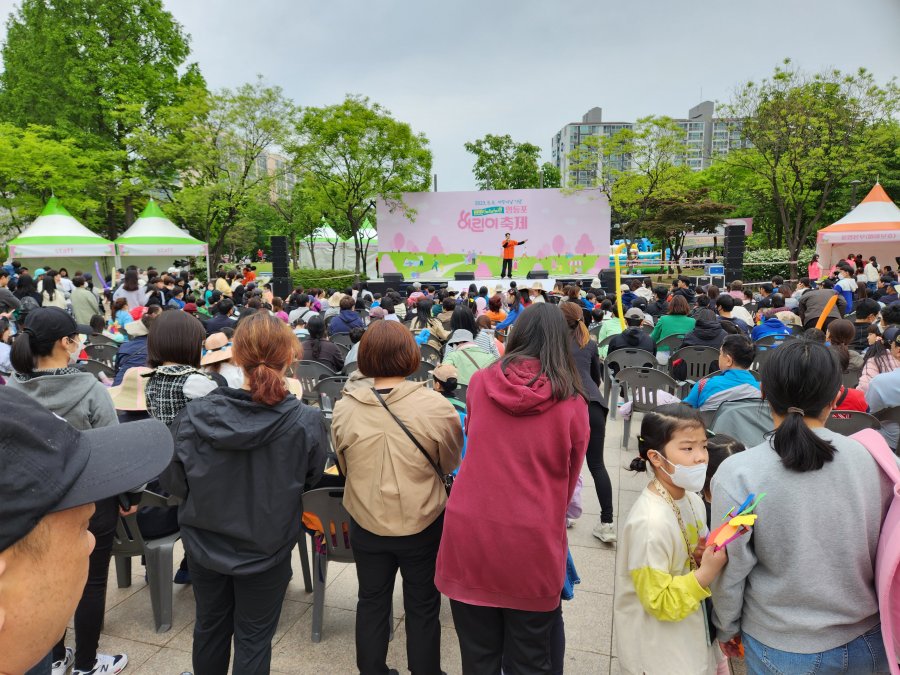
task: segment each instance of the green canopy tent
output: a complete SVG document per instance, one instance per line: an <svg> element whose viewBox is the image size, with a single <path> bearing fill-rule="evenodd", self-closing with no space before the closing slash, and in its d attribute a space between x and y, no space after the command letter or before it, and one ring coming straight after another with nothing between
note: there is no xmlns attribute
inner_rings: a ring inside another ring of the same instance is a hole
<svg viewBox="0 0 900 675"><path fill-rule="evenodd" d="M52 196L39 216L15 238L8 243L9 257L39 265L44 264L48 258L52 258L57 267L70 266L74 268L81 267L88 270L93 262L99 259L115 256L115 248L112 242L91 231L82 224L65 209L56 197Z"/></svg>
<svg viewBox="0 0 900 675"><path fill-rule="evenodd" d="M192 237L169 220L155 201L151 198L146 207L128 230L115 240L118 256L146 258L167 258L170 262L182 256L197 257L206 257L207 278L209 278L210 270L208 244Z"/></svg>

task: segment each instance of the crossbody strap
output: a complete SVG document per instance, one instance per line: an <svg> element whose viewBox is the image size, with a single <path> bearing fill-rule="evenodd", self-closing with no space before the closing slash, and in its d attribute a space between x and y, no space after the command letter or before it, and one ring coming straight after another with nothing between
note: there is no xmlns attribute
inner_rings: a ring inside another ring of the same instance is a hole
<svg viewBox="0 0 900 675"><path fill-rule="evenodd" d="M444 480L444 476L438 463L436 463L407 427L393 412L389 407L379 392L373 386L372 391L380 403L418 449L424 456L437 475L443 485Z"/></svg>
<svg viewBox="0 0 900 675"><path fill-rule="evenodd" d="M461 353L475 366L476 370L480 370L482 368L474 359L463 347L456 351L458 351Z"/></svg>

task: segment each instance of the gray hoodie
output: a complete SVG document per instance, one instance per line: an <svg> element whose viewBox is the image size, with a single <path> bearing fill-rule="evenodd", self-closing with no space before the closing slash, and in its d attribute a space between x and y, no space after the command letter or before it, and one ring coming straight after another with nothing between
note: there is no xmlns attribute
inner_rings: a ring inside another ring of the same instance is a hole
<svg viewBox="0 0 900 675"><path fill-rule="evenodd" d="M14 374L7 386L23 391L43 406L63 418L78 430L85 430L118 424L117 415L110 396L105 387L90 373L78 372L73 369L66 369L62 371L36 371L31 375Z"/></svg>

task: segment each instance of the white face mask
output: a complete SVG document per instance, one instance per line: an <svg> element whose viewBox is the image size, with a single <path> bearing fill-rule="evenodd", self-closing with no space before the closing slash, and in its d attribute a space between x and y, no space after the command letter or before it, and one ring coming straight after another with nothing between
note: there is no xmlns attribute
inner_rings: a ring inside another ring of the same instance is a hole
<svg viewBox="0 0 900 675"><path fill-rule="evenodd" d="M688 466L673 463L660 454L659 456L668 463L675 467L674 471L670 473L661 467L659 468L667 474L675 485L691 492L700 492L705 484L708 463L696 464Z"/></svg>
<svg viewBox="0 0 900 675"><path fill-rule="evenodd" d="M77 363L80 355L84 348L84 343L79 337L76 342L76 349L69 352L69 364L73 365Z"/></svg>

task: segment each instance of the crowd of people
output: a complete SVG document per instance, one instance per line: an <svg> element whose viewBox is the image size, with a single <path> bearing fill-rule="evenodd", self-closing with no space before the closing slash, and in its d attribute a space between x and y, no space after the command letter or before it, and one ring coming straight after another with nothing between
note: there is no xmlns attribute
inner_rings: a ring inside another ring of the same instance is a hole
<svg viewBox="0 0 900 675"><path fill-rule="evenodd" d="M196 605L192 658L196 674L269 673L273 637L291 574L291 553L300 536L324 534L304 519L303 494L319 486L342 489L359 588L355 640L359 673L396 673L387 665L394 579L402 575L409 671L437 675L442 671L440 597L449 597L464 673L562 673L565 653L564 604L579 579L565 534L581 513L582 463L591 475L601 510L592 535L618 551L614 617L620 666L625 673L716 673L743 652L750 672L799 672L792 664L845 662L843 673L887 672L874 579L874 555L893 490L862 443L824 428L833 409L879 412L900 406L900 285L890 267L847 295L843 281L858 270L843 260L833 278L802 278L795 287L777 276L754 292L737 280L727 289L697 287L683 275L670 287L636 279L609 293L597 280L545 290L540 281L455 290L416 283L378 293L359 283L346 288L296 288L281 298L249 268L220 270L204 285L182 269L127 268L104 280L51 268L30 271L14 262L0 270L0 392L4 413L0 507L14 527L3 527L0 557L0 672L121 673L128 655L97 653L114 535L119 518L132 516L146 539L179 532L186 552L174 581L192 584ZM678 375L680 348L696 346L716 349L717 362L678 399L643 416L633 470L652 472L650 483L617 529L604 448L617 351L640 350ZM747 450L739 438L709 434L705 416L730 401L760 398L764 391L774 433ZM722 549L704 543L721 514L764 491L757 528ZM310 360L345 382L334 408L307 406L294 369ZM30 580L41 596L31 614L3 589ZM139 510L142 489L167 496L177 507ZM95 345L111 345L116 354L101 371L87 369ZM62 545L79 552L56 569L45 558ZM897 425L886 422L878 442L897 449ZM53 481L37 498L29 491L44 475ZM46 419L46 436L22 428ZM74 613L74 650L63 627ZM759 368L760 350L772 352Z"/></svg>

